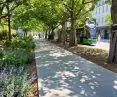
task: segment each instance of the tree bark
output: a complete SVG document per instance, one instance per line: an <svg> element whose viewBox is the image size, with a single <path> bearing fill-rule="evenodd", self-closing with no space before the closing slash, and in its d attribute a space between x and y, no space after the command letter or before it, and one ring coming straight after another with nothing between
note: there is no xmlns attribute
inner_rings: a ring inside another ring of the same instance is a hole
<svg viewBox="0 0 117 97"><path fill-rule="evenodd" d="M10 8L9 10L10 5L9 7L9 2L7 2L7 6L8 16L8 37L10 42L11 38L11 24L10 19L11 21L10 12Z"/></svg>
<svg viewBox="0 0 117 97"><path fill-rule="evenodd" d="M65 45L66 43L65 44L66 40L66 25L65 24L66 22L65 15L62 23L62 44Z"/></svg>
<svg viewBox="0 0 117 97"><path fill-rule="evenodd" d="M45 39L47 39L47 30L45 34Z"/></svg>
<svg viewBox="0 0 117 97"><path fill-rule="evenodd" d="M62 42L63 45L67 44L66 43L66 14L64 10L63 14L62 23L61 21L62 28L60 32L59 30L58 37L58 42Z"/></svg>
<svg viewBox="0 0 117 97"><path fill-rule="evenodd" d="M117 32L113 32L112 30L111 34L110 43L110 48L109 53L108 62L112 64L117 64Z"/></svg>
<svg viewBox="0 0 117 97"><path fill-rule="evenodd" d="M71 28L70 37L70 41L69 45L72 46L73 46L77 45L76 38L76 33L75 20L74 7L74 0L71 0L71 13L70 11L71 17Z"/></svg>
<svg viewBox="0 0 117 97"><path fill-rule="evenodd" d="M61 43L62 37L62 32L61 28L58 32L58 37L57 42L60 43Z"/></svg>
<svg viewBox="0 0 117 97"><path fill-rule="evenodd" d="M112 30L111 34L110 43L110 48L109 53L108 62L112 64L117 64L117 30L117 26L115 27L114 30L113 30ZM111 14L112 19L113 23L114 24L112 25L117 24L117 1L116 0L112 0ZM113 29L113 26L112 28ZM116 31L115 30L114 32L115 29Z"/></svg>
<svg viewBox="0 0 117 97"><path fill-rule="evenodd" d="M51 40L54 40L54 27L52 25L51 31L52 29L51 36Z"/></svg>
<svg viewBox="0 0 117 97"><path fill-rule="evenodd" d="M48 40L52 39L51 38L50 28L49 27L48 36Z"/></svg>
<svg viewBox="0 0 117 97"><path fill-rule="evenodd" d="M111 15L112 18L113 24L117 24L117 0L112 0Z"/></svg>

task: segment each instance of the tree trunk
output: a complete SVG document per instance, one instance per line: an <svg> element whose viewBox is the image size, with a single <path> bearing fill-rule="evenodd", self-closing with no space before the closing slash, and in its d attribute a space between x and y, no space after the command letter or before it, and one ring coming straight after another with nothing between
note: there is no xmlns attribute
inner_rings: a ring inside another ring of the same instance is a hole
<svg viewBox="0 0 117 97"><path fill-rule="evenodd" d="M9 5L9 1L7 4L8 17L8 37L10 42L11 38L11 25L10 18L11 20L10 16L10 12Z"/></svg>
<svg viewBox="0 0 117 97"><path fill-rule="evenodd" d="M47 30L45 34L45 39L47 39Z"/></svg>
<svg viewBox="0 0 117 97"><path fill-rule="evenodd" d="M26 31L24 31L24 36L25 38L28 34L28 32Z"/></svg>
<svg viewBox="0 0 117 97"><path fill-rule="evenodd" d="M65 20L62 26L62 44L65 45L66 39L66 29Z"/></svg>
<svg viewBox="0 0 117 97"><path fill-rule="evenodd" d="M117 26L113 27L112 25L112 29L114 30L112 30L111 34L110 43L110 48L109 53L108 62L112 64L117 64ZM112 20L113 21L113 25L116 24L117 24L117 1L116 0L112 0L111 14ZM113 29L113 28L114 28L115 29ZM116 30L116 31L115 32L115 30Z"/></svg>
<svg viewBox="0 0 117 97"><path fill-rule="evenodd" d="M117 30L114 32L114 29L113 31L112 29L110 41L110 46L109 55L108 62L112 64L117 64L117 31L116 33ZM117 25L116 28L117 29ZM113 29L113 27L111 28Z"/></svg>
<svg viewBox="0 0 117 97"><path fill-rule="evenodd" d="M52 29L51 27L52 30L51 35L51 40L54 40L54 27L52 25Z"/></svg>
<svg viewBox="0 0 117 97"><path fill-rule="evenodd" d="M70 37L70 41L69 45L72 46L73 46L77 45L76 38L76 33L75 20L74 7L74 0L71 0L71 13L70 11L71 17L71 28Z"/></svg>
<svg viewBox="0 0 117 97"><path fill-rule="evenodd" d="M62 28L60 32L59 30L58 37L58 42L62 42L63 45L65 45L66 39L66 14L67 13L63 12L63 16L62 23L61 22Z"/></svg>
<svg viewBox="0 0 117 97"><path fill-rule="evenodd" d="M111 15L112 18L113 24L117 24L117 0L112 0Z"/></svg>
<svg viewBox="0 0 117 97"><path fill-rule="evenodd" d="M51 38L50 29L49 27L48 36L48 40L52 39Z"/></svg>
<svg viewBox="0 0 117 97"><path fill-rule="evenodd" d="M62 33L61 28L58 32L58 37L57 42L60 43L62 39L61 40L62 36Z"/></svg>

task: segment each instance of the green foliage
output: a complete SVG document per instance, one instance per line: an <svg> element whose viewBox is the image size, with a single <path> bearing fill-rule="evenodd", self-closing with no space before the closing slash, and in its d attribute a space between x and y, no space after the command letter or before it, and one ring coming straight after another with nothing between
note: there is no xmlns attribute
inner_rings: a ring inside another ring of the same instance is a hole
<svg viewBox="0 0 117 97"><path fill-rule="evenodd" d="M63 2L67 2L63 5L65 5L65 9L66 8L68 13L71 14L71 12L74 16L78 27L80 25L78 24L83 24L85 22L86 18L87 17L91 17L91 13L94 8L96 3L98 0L66 0ZM73 14L72 12L73 10Z"/></svg>
<svg viewBox="0 0 117 97"><path fill-rule="evenodd" d="M2 0L2 1L0 1L0 14L1 14L0 20L1 18L7 18L8 15L8 9L9 9L10 13L13 13L13 12L19 6L23 4L26 4L29 0ZM12 14L11 14L12 15Z"/></svg>
<svg viewBox="0 0 117 97"><path fill-rule="evenodd" d="M112 4L112 0L105 0L105 3Z"/></svg>
<svg viewBox="0 0 117 97"><path fill-rule="evenodd" d="M50 29L53 27L55 29L57 26L61 18L60 3L56 1L50 0L44 0L46 1L42 0L31 0L32 4L31 8L32 6L33 17L37 19L36 20L40 21L44 23L44 27L45 26Z"/></svg>
<svg viewBox="0 0 117 97"><path fill-rule="evenodd" d="M1 30L0 33L0 40L6 40L7 38L8 31L6 30Z"/></svg>
<svg viewBox="0 0 117 97"><path fill-rule="evenodd" d="M27 7L27 5L22 5L15 9L14 14L12 18L12 26L14 29L18 29L18 27L20 27L28 29L30 31L40 31L41 32L45 30L45 26L43 22L39 19L38 20L36 16L35 18L35 14L34 9L37 7L33 6L35 7L31 6L34 4L31 2L32 1L32 0L30 2ZM39 15L37 12L36 15L38 14Z"/></svg>
<svg viewBox="0 0 117 97"><path fill-rule="evenodd" d="M35 45L32 38L30 37L17 37L13 39L11 40L13 41L7 41L5 42L6 50L5 52L4 50L0 52L0 59L2 66L5 64L18 66L26 64L29 60L32 55L33 50L34 52Z"/></svg>
<svg viewBox="0 0 117 97"><path fill-rule="evenodd" d="M29 86L30 84L29 79L26 67L28 66L26 65L29 60L30 57L33 51L34 51L35 45L33 41L32 37L16 37L11 40L13 41L6 41L5 43L6 48L5 49L0 51L0 87L2 87L2 89L0 89L0 93L6 97L26 97L25 93L29 90Z"/></svg>
<svg viewBox="0 0 117 97"><path fill-rule="evenodd" d="M24 65L25 67L25 65L28 60L28 56L26 56L26 54L19 52L21 53L19 53L15 51L16 52L12 51L8 52L9 51L2 51L0 55L1 56L0 59L0 63L1 61L0 65L1 67L6 65L7 66L13 65L14 66L19 66Z"/></svg>
<svg viewBox="0 0 117 97"><path fill-rule="evenodd" d="M17 68L15 67L12 67L8 68L4 68L1 70L0 77L0 88L1 86L0 92L2 96L4 95L6 97L25 97L25 95L29 88L30 82L28 80L28 75L25 69L23 68L25 67L21 67ZM9 70L9 74L8 72Z"/></svg>
<svg viewBox="0 0 117 97"><path fill-rule="evenodd" d="M3 55L3 51L0 51L0 59L3 58L4 54Z"/></svg>
<svg viewBox="0 0 117 97"><path fill-rule="evenodd" d="M5 44L5 45L7 48L11 48L13 50L20 50L24 52L29 53L34 50L35 46L34 42L32 38L33 37L16 37L11 40L13 41L8 42L10 41L6 41Z"/></svg>
<svg viewBox="0 0 117 97"><path fill-rule="evenodd" d="M106 26L108 26L112 24L111 14L107 14L104 19L104 22Z"/></svg>

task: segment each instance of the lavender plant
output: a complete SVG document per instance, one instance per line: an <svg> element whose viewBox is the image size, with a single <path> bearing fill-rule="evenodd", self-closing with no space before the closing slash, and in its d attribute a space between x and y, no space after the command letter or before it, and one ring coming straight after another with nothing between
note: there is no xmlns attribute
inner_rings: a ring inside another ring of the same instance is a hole
<svg viewBox="0 0 117 97"><path fill-rule="evenodd" d="M16 67L12 68L11 67L9 74L6 73L9 73L5 70L7 69L3 69L1 73L0 74L0 94L4 97L25 97L25 95L27 91L29 88L30 82L28 80L28 74L23 67L17 68L19 69L15 68ZM16 69L20 72L16 74L14 74L16 71Z"/></svg>
<svg viewBox="0 0 117 97"><path fill-rule="evenodd" d="M26 66L27 61L29 61L29 56L30 58L31 54L35 47L34 43L31 37L26 37L20 38L16 37L15 39L10 42L7 42L6 40L6 48L4 50L0 51L0 97L25 97L25 96L30 84L29 78L29 74L27 73Z"/></svg>

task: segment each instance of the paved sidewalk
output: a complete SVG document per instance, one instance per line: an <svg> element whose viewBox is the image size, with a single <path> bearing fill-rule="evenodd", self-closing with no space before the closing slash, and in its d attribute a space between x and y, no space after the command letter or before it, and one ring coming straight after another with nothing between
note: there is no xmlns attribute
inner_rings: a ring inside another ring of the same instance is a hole
<svg viewBox="0 0 117 97"><path fill-rule="evenodd" d="M36 61L38 74L39 84L39 89L40 97L117 97L117 73L114 73L99 66L76 55L72 54L72 53L65 50L50 43L45 41L46 40L36 40L36 52L35 50L36 56ZM41 85L40 83L41 81Z"/></svg>

